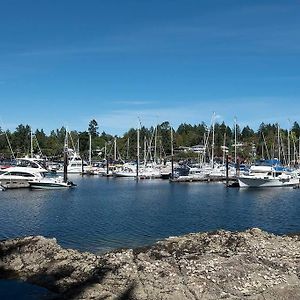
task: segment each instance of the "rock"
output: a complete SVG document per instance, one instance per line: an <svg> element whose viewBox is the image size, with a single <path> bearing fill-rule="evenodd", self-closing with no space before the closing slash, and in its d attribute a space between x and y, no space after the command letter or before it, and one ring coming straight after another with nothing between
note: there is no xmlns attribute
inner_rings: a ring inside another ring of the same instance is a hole
<svg viewBox="0 0 300 300"><path fill-rule="evenodd" d="M0 278L16 278L45 287L54 292L59 294L61 299L196 299L300 299L300 239L296 236L276 236L255 228L243 232L231 232L222 230L214 232L191 234L179 237L174 237L158 242L152 246L135 249L116 250L99 256L89 253L81 253L74 250L61 248L54 239L50 239L39 236L0 241Z"/></svg>

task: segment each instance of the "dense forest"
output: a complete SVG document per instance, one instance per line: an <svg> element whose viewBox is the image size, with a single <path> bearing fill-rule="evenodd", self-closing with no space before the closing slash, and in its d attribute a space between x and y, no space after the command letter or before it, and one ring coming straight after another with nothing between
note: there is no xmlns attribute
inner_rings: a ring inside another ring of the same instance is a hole
<svg viewBox="0 0 300 300"><path fill-rule="evenodd" d="M211 150L214 139L214 151L215 157L222 157L224 145L228 147L228 154L233 158L235 150L234 144L237 140L237 155L243 161L250 161L254 159L281 157L282 161L296 161L299 157L299 146L300 126L296 121L289 130L278 128L278 124L268 124L262 123L256 131L247 126L241 128L237 125L233 127L228 126L224 122L220 124L208 125L202 122L201 124L193 125L185 123L180 125L176 130L172 129L175 154L177 158L195 157L199 154L190 151L189 146L202 145ZM45 156L51 159L58 159L62 156L66 132L64 127L51 131L48 136L41 128L32 133L29 125L20 124L13 132L0 130L0 158L21 157L30 154L32 148L35 155ZM69 147L77 149L84 158L88 158L89 148L89 136L91 136L93 159L100 160L107 156L111 157L115 156L118 160L131 160L136 158L137 140L137 129L131 128L121 137L111 135L104 132L98 133L98 124L96 120L91 120L86 131L79 132L75 131L70 131ZM143 126L139 129L140 139L141 157L145 148L156 151L156 157L169 158L171 151L171 130L170 123L166 121L154 127L148 128Z"/></svg>

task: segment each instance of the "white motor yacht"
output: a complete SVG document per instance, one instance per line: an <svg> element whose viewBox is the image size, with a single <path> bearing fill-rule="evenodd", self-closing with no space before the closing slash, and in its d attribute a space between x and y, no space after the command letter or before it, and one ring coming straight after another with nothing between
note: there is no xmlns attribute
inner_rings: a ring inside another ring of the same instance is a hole
<svg viewBox="0 0 300 300"><path fill-rule="evenodd" d="M48 172L48 171L44 165L44 161L39 159L31 158L23 157L25 158L16 158L13 162L13 166L17 167L21 167L32 168L39 172L44 173Z"/></svg>
<svg viewBox="0 0 300 300"><path fill-rule="evenodd" d="M238 177L239 185L241 187L277 187L294 186L299 184L299 178L297 178L296 173L292 172L281 166L280 162L277 160L261 160L254 165L250 167L249 174L247 175L242 175Z"/></svg>
<svg viewBox="0 0 300 300"><path fill-rule="evenodd" d="M87 162L83 160L77 152L72 151L72 149L69 149L69 153L70 152L68 155L69 159L67 169L67 173L70 174L81 174L83 170L85 173L85 170L88 166ZM61 168L56 171L56 173L60 174L64 172L63 166L62 164Z"/></svg>
<svg viewBox="0 0 300 300"><path fill-rule="evenodd" d="M68 188L76 186L73 182L69 181L66 182L62 179L64 178L60 176L55 178L46 177L38 179L33 180L28 182L31 189L55 189Z"/></svg>
<svg viewBox="0 0 300 300"><path fill-rule="evenodd" d="M40 170L34 168L28 167L10 167L0 171L0 186L1 186L6 189L17 188L29 187L29 181L33 181L42 179L44 177L43 172L40 172Z"/></svg>

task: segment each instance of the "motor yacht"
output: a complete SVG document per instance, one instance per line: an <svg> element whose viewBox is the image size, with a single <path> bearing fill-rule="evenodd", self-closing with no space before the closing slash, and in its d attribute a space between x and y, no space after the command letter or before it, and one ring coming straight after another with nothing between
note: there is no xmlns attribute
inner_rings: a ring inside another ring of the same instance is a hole
<svg viewBox="0 0 300 300"><path fill-rule="evenodd" d="M299 184L299 179L296 174L296 173L286 168L284 168L278 160L274 159L275 160L261 160L256 162L255 165L251 166L248 174L243 174L238 177L239 187L277 187L294 186Z"/></svg>
<svg viewBox="0 0 300 300"><path fill-rule="evenodd" d="M73 182L69 181L64 182L63 177L60 176L55 178L46 177L38 179L33 180L28 182L31 189L55 189L68 188L76 186Z"/></svg>
<svg viewBox="0 0 300 300"><path fill-rule="evenodd" d="M39 169L28 167L10 167L0 171L0 186L1 186L6 189L18 188L22 188L29 187L29 181L33 181L42 179L44 177L44 173L39 170Z"/></svg>

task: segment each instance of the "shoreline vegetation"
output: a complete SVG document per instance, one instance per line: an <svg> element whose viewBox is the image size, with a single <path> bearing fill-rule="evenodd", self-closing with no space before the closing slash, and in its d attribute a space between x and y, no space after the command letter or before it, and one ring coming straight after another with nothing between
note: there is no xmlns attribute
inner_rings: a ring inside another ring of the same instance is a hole
<svg viewBox="0 0 300 300"><path fill-rule="evenodd" d="M221 230L213 232L193 233L177 237L170 237L153 245L135 249L120 249L99 255L62 248L55 239L35 236L0 241L0 272L2 279L18 279L44 287L57 294L57 299L178 299L257 299L261 300L282 299L300 299L300 235L278 236L263 231L257 228L253 228L242 232L233 232Z"/></svg>
<svg viewBox="0 0 300 300"><path fill-rule="evenodd" d="M289 129L282 129L276 124L268 124L262 123L256 131L247 126L242 128L237 124L233 128L223 123L216 123L208 125L203 122L195 125L184 123L179 126L176 130L171 127L170 123L166 121L154 127L147 128L141 125L139 134L140 140L146 142L148 147L155 144L157 154L167 160L171 155L171 130L173 131L175 159L195 158L199 155L190 147L197 145L212 147L213 142L215 157L222 157L224 146L228 147L229 156L234 157L235 144L237 140L237 150L240 160L248 162L258 158L271 158L290 155L291 160L299 155L300 139L300 125L295 121ZM29 125L20 124L14 132L5 131L0 128L0 159L6 159L14 157L21 157L32 154L30 149L36 155L47 157L53 160L61 158L63 150L66 133L65 127L51 131L47 136L43 129L38 129L32 132ZM70 146L78 150L84 159L88 158L89 148L89 134L92 138L92 153L93 159L103 159L112 157L113 147L117 145L117 159L128 160L136 159L137 135L137 129L131 128L121 136L114 136L105 132L99 133L98 122L94 119L89 122L88 129L82 132L74 130L69 132L71 139ZM214 143L212 136L212 126L214 130ZM32 135L34 138L32 143Z"/></svg>

